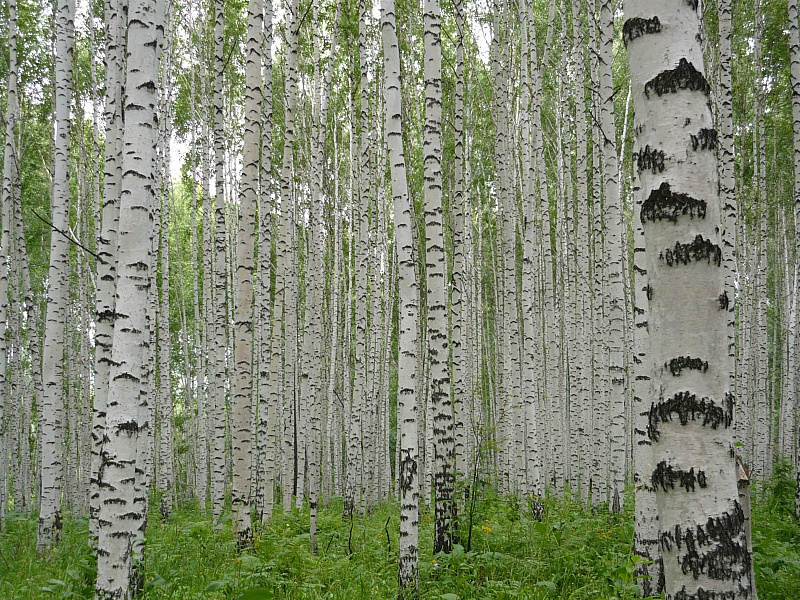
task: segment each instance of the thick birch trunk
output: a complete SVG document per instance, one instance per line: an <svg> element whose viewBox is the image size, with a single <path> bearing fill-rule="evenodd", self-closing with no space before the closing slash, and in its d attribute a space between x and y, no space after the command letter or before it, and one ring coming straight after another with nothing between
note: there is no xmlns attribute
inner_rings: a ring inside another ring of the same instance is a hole
<svg viewBox="0 0 800 600"><path fill-rule="evenodd" d="M261 84L261 55L263 12L263 0L249 0L246 51L246 86L243 164L239 202L238 233L236 252L236 280L234 374L232 390L233 470L232 505L238 547L252 546L253 540L249 501L252 454L252 375L253 321L252 314L254 287L254 239L256 228L256 209L260 171L262 91Z"/></svg>
<svg viewBox="0 0 800 600"><path fill-rule="evenodd" d="M693 145L693 140L716 136L708 101L710 89L705 77L696 7L676 0L661 4L632 0L627 5L623 37L629 53L637 128L636 152L663 152L664 168L639 173L644 201L638 215L645 232L649 297L650 366L653 379L652 403L648 414L647 433L655 454L655 467L649 477L657 498L666 598L752 598L754 585L751 579L751 557L745 537L745 517L737 498L736 473L731 431L734 399L728 390L728 358L725 346L727 315L719 300L724 288L719 229L719 193L716 177L716 154L706 145Z"/></svg>
<svg viewBox="0 0 800 600"><path fill-rule="evenodd" d="M140 429L145 420L139 409L148 402L142 396L143 378L148 376L145 365L149 332L147 309L151 292L153 179L157 127L155 90L158 75L157 42L158 13L155 0L130 2L127 49L128 62L126 86L123 174L121 182L119 236L117 255L119 259L119 277L116 289L116 320L110 376L107 421L108 439L104 447L101 471L101 500L98 516L99 530L96 599L129 598L138 591L135 586L138 579L134 565L134 542L144 522L146 509L136 496L145 493L137 470L145 468L140 462Z"/></svg>

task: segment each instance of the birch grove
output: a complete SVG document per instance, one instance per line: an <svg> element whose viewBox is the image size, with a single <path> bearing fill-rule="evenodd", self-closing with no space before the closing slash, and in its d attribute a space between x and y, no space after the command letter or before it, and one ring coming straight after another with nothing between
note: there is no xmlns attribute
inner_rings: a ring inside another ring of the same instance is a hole
<svg viewBox="0 0 800 600"><path fill-rule="evenodd" d="M747 503L733 479L762 499L773 481L800 478L800 442L797 411L800 260L800 43L797 4L610 0L437 1L224 0L62 0L54 4L9 0L0 11L0 108L3 136L0 279L0 528L16 513L38 517L38 552L56 549L64 522L89 515L90 544L98 558L97 598L132 597L139 590L150 496L164 519L196 509L250 553L280 511L304 521L312 554L327 556L324 510L333 505L351 529L350 552L361 520L385 503L399 507L398 517L385 527L402 592L424 596L422 552L471 552L474 505L498 495L523 519L543 519L553 498L634 518L635 577L643 593L669 597L755 597Z"/></svg>

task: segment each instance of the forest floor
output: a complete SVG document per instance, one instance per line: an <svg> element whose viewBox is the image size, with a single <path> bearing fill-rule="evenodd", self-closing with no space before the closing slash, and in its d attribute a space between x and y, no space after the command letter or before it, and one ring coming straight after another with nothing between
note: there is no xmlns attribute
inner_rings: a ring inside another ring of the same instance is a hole
<svg viewBox="0 0 800 600"><path fill-rule="evenodd" d="M277 515L256 533L254 553L237 554L231 533L229 512L219 528L196 510L179 510L164 520L154 511L149 520L143 599L317 599L368 600L397 597L398 526L399 510L393 503L380 506L370 515L350 523L342 520L342 502L335 501L319 512L319 556L311 555L308 530L308 509ZM469 518L461 523L462 540L451 555L432 555L432 513L424 511L420 520L420 598L448 600L467 599L632 599L637 597L634 572L638 558L633 553L633 514L630 501L621 515L612 515L604 510L587 510L576 502L547 500L542 522L524 516L528 510L487 492L476 496L472 518L472 539L468 544ZM0 599L93 598L94 557L88 548L88 527L86 519L67 520L61 545L41 559L36 554L36 520L11 513L0 537ZM782 472L754 499L753 534L757 584L761 600L798 599L800 592L800 523L792 516L794 485Z"/></svg>

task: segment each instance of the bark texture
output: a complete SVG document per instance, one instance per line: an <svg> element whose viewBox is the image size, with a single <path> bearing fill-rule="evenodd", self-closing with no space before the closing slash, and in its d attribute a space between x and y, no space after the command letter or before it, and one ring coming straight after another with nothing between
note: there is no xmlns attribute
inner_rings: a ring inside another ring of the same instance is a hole
<svg viewBox="0 0 800 600"><path fill-rule="evenodd" d="M663 152L664 168L640 172L642 205L636 216L644 227L648 284L650 350L647 357L653 382L646 434L654 450L654 467L648 479L657 499L666 599L713 598L739 599L752 598L751 555L745 537L745 517L738 500L732 431L734 399L728 388L727 315L719 300L724 291L716 153L691 141L702 129L714 129L709 100L710 86L705 76L697 5L676 0L664 3L628 0L623 31L631 69L636 129L636 149Z"/></svg>

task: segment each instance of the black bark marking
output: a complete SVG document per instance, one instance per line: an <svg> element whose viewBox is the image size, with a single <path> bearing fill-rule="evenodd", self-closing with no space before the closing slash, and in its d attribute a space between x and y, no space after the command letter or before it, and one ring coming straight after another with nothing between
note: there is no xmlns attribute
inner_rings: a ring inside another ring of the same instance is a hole
<svg viewBox="0 0 800 600"><path fill-rule="evenodd" d="M122 431L127 432L129 436L135 433L138 434L139 430L139 424L135 421L129 421L121 423L117 426L118 431Z"/></svg>
<svg viewBox="0 0 800 600"><path fill-rule="evenodd" d="M665 182L657 189L652 190L648 198L643 202L640 214L642 224L649 220L654 222L658 220L665 219L673 223L677 222L679 216L687 215L692 219L696 216L702 219L706 218L707 203L703 200L699 200L683 193L673 193L669 184Z"/></svg>
<svg viewBox="0 0 800 600"><path fill-rule="evenodd" d="M646 296L648 301L651 301L653 296L653 289L648 283L643 289L644 292L645 290Z"/></svg>
<svg viewBox="0 0 800 600"><path fill-rule="evenodd" d="M660 254L660 259L665 261L669 267L680 264L687 265L693 261L697 262L705 259L709 264L713 263L716 267L721 265L722 252L720 247L709 240L704 239L699 233L693 242L686 244L676 242L675 246L666 250Z"/></svg>
<svg viewBox="0 0 800 600"><path fill-rule="evenodd" d="M660 488L665 492L675 489L677 484L688 492L694 492L697 484L701 488L707 488L707 480L705 472L701 470L695 471L693 467L687 472L679 469L675 469L664 461L660 461L653 472L651 478L652 485L654 489Z"/></svg>
<svg viewBox="0 0 800 600"><path fill-rule="evenodd" d="M683 357L674 358L664 364L664 368L669 370L673 376L680 376L683 369L692 370L696 370L705 373L708 369L708 362L697 358L692 358L688 356L681 356Z"/></svg>
<svg viewBox="0 0 800 600"><path fill-rule="evenodd" d="M698 589L697 594L690 594L684 586L674 597L675 600L735 600L737 597L737 593L733 591L722 592L718 592L711 590L706 590L700 586Z"/></svg>
<svg viewBox="0 0 800 600"><path fill-rule="evenodd" d="M665 164L665 154L663 150L651 149L649 145L646 145L643 151L633 153L633 157L638 169L638 174L646 170L651 170L653 174L664 172Z"/></svg>
<svg viewBox="0 0 800 600"><path fill-rule="evenodd" d="M727 428L732 424L734 403L732 394L727 393L722 406L716 404L712 399L705 397L699 399L693 394L689 392L680 392L669 399L652 404L648 417L648 437L653 441L658 441L660 436L659 423L671 422L674 414L678 416L681 425L685 426L690 421L702 420L702 426L711 426L714 430L721 425Z"/></svg>
<svg viewBox="0 0 800 600"><path fill-rule="evenodd" d="M697 70L693 65L684 58L681 58L677 67L673 69L663 71L655 77L645 84L644 92L648 99L651 92L655 92L659 97L666 93L676 93L680 90L699 91L706 95L710 95L710 86L704 75Z"/></svg>
<svg viewBox="0 0 800 600"><path fill-rule="evenodd" d="M658 16L648 19L636 17L626 20L623 26L623 40L626 48L629 42L644 35L659 33L661 30L661 25Z"/></svg>
<svg viewBox="0 0 800 600"><path fill-rule="evenodd" d="M690 135L693 151L702 150L716 150L718 143L718 137L716 129L712 129L704 128L699 131L697 135Z"/></svg>
<svg viewBox="0 0 800 600"><path fill-rule="evenodd" d="M400 465L400 473L399 482L401 491L406 492L411 489L411 485L417 472L417 461L412 459L410 453L404 457Z"/></svg>
<svg viewBox="0 0 800 600"><path fill-rule="evenodd" d="M661 532L660 543L662 551L671 551L674 546L679 551L678 560L684 574L691 574L697 580L702 573L714 580L735 580L749 577L751 560L744 537L745 516L741 506L736 501L733 511L717 517L710 517L705 524L683 529L679 524L669 531ZM727 596L713 595L704 598L723 598ZM674 598L696 598L685 594Z"/></svg>
<svg viewBox="0 0 800 600"><path fill-rule="evenodd" d="M729 308L729 303L730 303L727 291L724 291L718 298L720 310L725 310L726 312Z"/></svg>

